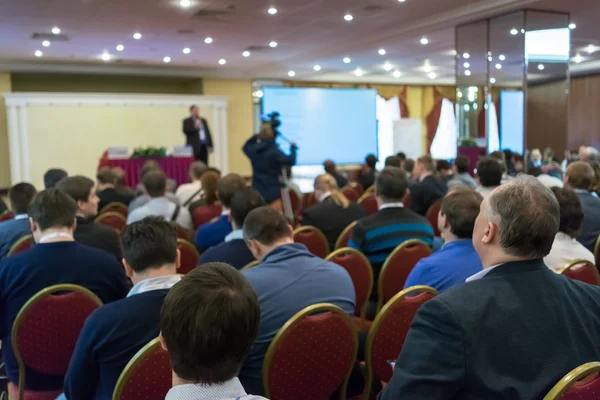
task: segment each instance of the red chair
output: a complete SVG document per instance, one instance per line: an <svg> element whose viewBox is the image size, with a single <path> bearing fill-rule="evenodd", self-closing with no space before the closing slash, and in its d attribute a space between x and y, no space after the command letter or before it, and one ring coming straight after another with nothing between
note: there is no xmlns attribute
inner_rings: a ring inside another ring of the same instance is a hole
<svg viewBox="0 0 600 400"><path fill-rule="evenodd" d="M94 222L96 223L105 225L113 228L119 232L119 234L123 230L127 223L126 218L119 213L115 212L107 212L102 214L95 218Z"/></svg>
<svg viewBox="0 0 600 400"><path fill-rule="evenodd" d="M595 244L594 249L595 263L596 265L600 265L600 234Z"/></svg>
<svg viewBox="0 0 600 400"><path fill-rule="evenodd" d="M600 399L600 362L589 362L574 369L559 381L544 398L543 400L595 400Z"/></svg>
<svg viewBox="0 0 600 400"><path fill-rule="evenodd" d="M200 226L205 224L209 222L214 218L220 216L222 212L222 206L220 203L216 203L212 205L201 206L194 209L192 215L193 224L195 229L196 229Z"/></svg>
<svg viewBox="0 0 600 400"><path fill-rule="evenodd" d="M565 275L571 279L580 281L588 283L594 285L600 285L600 275L595 265L588 261L580 259L572 261L563 268L559 273Z"/></svg>
<svg viewBox="0 0 600 400"><path fill-rule="evenodd" d="M344 268L349 274L353 282L356 296L355 316L360 318L356 321L361 329L365 326L366 305L373 288L374 278L372 268L370 263L364 254L355 249L349 248L341 248L331 253L326 259Z"/></svg>
<svg viewBox="0 0 600 400"><path fill-rule="evenodd" d="M403 204L405 208L410 208L411 206L411 196L409 191L408 189L404 196L403 200Z"/></svg>
<svg viewBox="0 0 600 400"><path fill-rule="evenodd" d="M314 192L310 192L312 193L306 193L303 197L302 205L302 209L305 210L318 203L317 199L315 197Z"/></svg>
<svg viewBox="0 0 600 400"><path fill-rule="evenodd" d="M375 196L370 192L366 192L362 196L358 201L358 204L360 204L364 210L367 215L372 215L377 213L379 209L379 207Z"/></svg>
<svg viewBox="0 0 600 400"><path fill-rule="evenodd" d="M29 234L24 236L15 242L8 251L7 256L10 256L21 253L33 247L35 243L31 234Z"/></svg>
<svg viewBox="0 0 600 400"><path fill-rule="evenodd" d="M263 364L262 374L265 397L272 400L327 400L339 389L339 399L346 399L346 386L357 355L358 341L356 332L351 320L340 308L331 304L317 304L308 307L296 314L280 329L267 350Z"/></svg>
<svg viewBox="0 0 600 400"><path fill-rule="evenodd" d="M403 243L394 249L387 258L381 269L378 282L378 313L386 303L394 296L403 290L407 277L420 259L430 256L432 252L430 247L423 242L417 239L411 239Z"/></svg>
<svg viewBox="0 0 600 400"><path fill-rule="evenodd" d="M340 190L342 191L342 192L347 199L352 202L356 202L359 200L360 196L357 190L350 186L346 186Z"/></svg>
<svg viewBox="0 0 600 400"><path fill-rule="evenodd" d="M440 199L432 204L429 208L426 214L427 219L433 228L435 236L440 237L441 234L438 228L438 218L441 207L442 200Z"/></svg>
<svg viewBox="0 0 600 400"><path fill-rule="evenodd" d="M357 223L357 221L354 221L345 228L340 235L336 241L335 247L335 251L336 250L347 247L352 234L352 231L354 227Z"/></svg>
<svg viewBox="0 0 600 400"><path fill-rule="evenodd" d="M327 239L323 233L317 228L312 226L302 226L293 231L293 236L294 242L304 244L311 253L319 257L324 258L330 253L329 244Z"/></svg>
<svg viewBox="0 0 600 400"><path fill-rule="evenodd" d="M177 238L177 246L180 252L180 265L178 269L177 268L177 273L182 274L186 274L197 266L200 258L200 254L194 245L185 239Z"/></svg>
<svg viewBox="0 0 600 400"><path fill-rule="evenodd" d="M172 370L168 354L161 346L159 339L157 337L141 349L124 368L115 386L112 399L115 400L133 400L164 399L172 386Z"/></svg>
<svg viewBox="0 0 600 400"><path fill-rule="evenodd" d="M188 230L180 225L174 222L173 223L175 226L177 231L177 235L178 239L182 239L186 241L191 241L192 239L192 233Z"/></svg>
<svg viewBox="0 0 600 400"><path fill-rule="evenodd" d="M63 390L57 390L40 392L27 389L26 374L26 368L42 374L60 376L66 374L79 334L87 317L96 309L103 305L101 300L89 290L80 286L71 284L61 284L52 286L42 290L36 294L24 304L13 322L11 338L11 345L19 370L18 386L10 381L9 388L10 399L19 399L54 400Z"/></svg>
<svg viewBox="0 0 600 400"><path fill-rule="evenodd" d="M362 399L368 399L370 394L370 384L374 378L385 383L389 382L393 374L393 369L389 361L396 361L401 351L413 319L422 304L437 295L437 290L427 286L416 286L406 289L395 295L383 308L374 320L368 335L365 347L365 362L367 370L367 377Z"/></svg>
<svg viewBox="0 0 600 400"><path fill-rule="evenodd" d="M128 216L128 209L127 205L124 204L119 202L111 202L105 206L100 210L99 214L101 214L109 212L115 212L120 214L125 218L129 217Z"/></svg>
<svg viewBox="0 0 600 400"><path fill-rule="evenodd" d="M10 220L14 218L15 214L11 210L7 210L2 213L0 213L0 222L2 222Z"/></svg>
<svg viewBox="0 0 600 400"><path fill-rule="evenodd" d="M302 204L302 200L299 196L295 190L289 189L288 191L289 193L292 210L294 216L300 212Z"/></svg>

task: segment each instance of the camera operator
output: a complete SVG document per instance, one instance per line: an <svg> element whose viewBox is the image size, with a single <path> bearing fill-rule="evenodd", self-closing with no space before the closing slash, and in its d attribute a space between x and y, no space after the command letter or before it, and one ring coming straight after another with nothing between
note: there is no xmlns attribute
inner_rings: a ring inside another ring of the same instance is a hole
<svg viewBox="0 0 600 400"><path fill-rule="evenodd" d="M253 172L253 186L263 197L268 204L272 204L274 208L281 209L281 189L283 186L282 167L289 166L293 166L296 162L296 157L297 147L295 143L291 143L291 154L287 155L281 151L275 141L276 136L280 133L276 130L281 124L278 118L279 113L273 113L269 115L267 120L263 120L259 133L248 140L243 147L243 151L250 160L252 164Z"/></svg>

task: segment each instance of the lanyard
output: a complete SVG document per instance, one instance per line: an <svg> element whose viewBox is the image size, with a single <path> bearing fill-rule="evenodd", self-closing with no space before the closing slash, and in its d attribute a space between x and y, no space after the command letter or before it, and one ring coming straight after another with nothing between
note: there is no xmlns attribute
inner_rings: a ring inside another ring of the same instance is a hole
<svg viewBox="0 0 600 400"><path fill-rule="evenodd" d="M72 240L73 240L73 236L67 233L61 232L54 232L56 233L47 234L40 238L39 242L40 244L48 241L49 240L60 237L64 238L68 238Z"/></svg>

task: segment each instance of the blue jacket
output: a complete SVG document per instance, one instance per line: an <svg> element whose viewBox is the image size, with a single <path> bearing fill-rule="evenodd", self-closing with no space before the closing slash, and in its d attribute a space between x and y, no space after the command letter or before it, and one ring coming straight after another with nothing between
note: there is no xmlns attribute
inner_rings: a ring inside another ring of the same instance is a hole
<svg viewBox="0 0 600 400"><path fill-rule="evenodd" d="M256 341L241 370L239 377L247 392L260 396L263 392L261 381L262 365L266 351L272 340L282 326L294 315L308 306L320 303L331 303L340 307L348 314L354 314L355 294L353 283L348 273L342 267L312 255L303 244L288 244L276 248L265 257L259 266L242 272L250 282L258 296L261 311L259 331Z"/></svg>
<svg viewBox="0 0 600 400"><path fill-rule="evenodd" d="M251 262L256 260L243 239L235 239L230 241L221 243L211 248L202 254L199 261L200 265L211 262L221 262L229 264L239 270Z"/></svg>
<svg viewBox="0 0 600 400"><path fill-rule="evenodd" d="M195 235L195 244L199 251L202 252L224 241L225 237L232 232L232 225L227 215L222 215L214 222L205 224L199 227Z"/></svg>
<svg viewBox="0 0 600 400"><path fill-rule="evenodd" d="M5 257L12 246L22 237L31 233L30 228L30 223L28 218L23 218L21 219L13 219L0 223L0 260Z"/></svg>
<svg viewBox="0 0 600 400"><path fill-rule="evenodd" d="M434 288L440 293L454 286L465 283L466 279L471 276L482 270L482 266L481 261L473 246L471 239L461 239L445 244L441 249L430 256L419 261L409 275L405 284L405 288L418 285L426 285Z"/></svg>
<svg viewBox="0 0 600 400"><path fill-rule="evenodd" d="M293 166L296 162L296 148L292 146L291 155L285 155L279 148L274 140L259 140L257 136L253 136L243 147L243 151L251 161L253 170L253 188L257 190L263 197L267 203L271 203L281 197L281 170L283 166Z"/></svg>

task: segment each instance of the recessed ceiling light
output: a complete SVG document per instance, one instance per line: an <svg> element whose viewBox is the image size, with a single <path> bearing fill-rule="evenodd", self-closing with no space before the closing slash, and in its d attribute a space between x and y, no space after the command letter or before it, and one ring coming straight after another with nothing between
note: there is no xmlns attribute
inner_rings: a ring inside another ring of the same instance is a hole
<svg viewBox="0 0 600 400"><path fill-rule="evenodd" d="M378 54L382 56L386 54L387 53L385 49L382 48L378 50Z"/></svg>
<svg viewBox="0 0 600 400"><path fill-rule="evenodd" d="M204 41L206 44L210 44L213 43L213 39L210 37L206 37Z"/></svg>
<svg viewBox="0 0 600 400"><path fill-rule="evenodd" d="M518 34L519 32L516 28L512 28L510 31L510 34L513 35L513 36Z"/></svg>
<svg viewBox="0 0 600 400"><path fill-rule="evenodd" d="M397 1L402 3L406 1L407 0L399 0Z"/></svg>
<svg viewBox="0 0 600 400"><path fill-rule="evenodd" d="M391 71L393 68L394 67L390 64L392 63L386 62L383 67L385 71Z"/></svg>
<svg viewBox="0 0 600 400"><path fill-rule="evenodd" d="M186 8L190 7L192 3L191 2L190 0L180 0L179 4L180 4L181 7Z"/></svg>
<svg viewBox="0 0 600 400"><path fill-rule="evenodd" d="M577 63L581 63L583 61L582 57L580 53L577 53L575 57L574 58L574 62Z"/></svg>
<svg viewBox="0 0 600 400"><path fill-rule="evenodd" d="M272 7L268 9L268 13L271 15L273 15L277 14L278 10L276 9L278 8Z"/></svg>
<svg viewBox="0 0 600 400"><path fill-rule="evenodd" d="M316 71L320 71L321 70L321 66L320 65L316 65L312 68Z"/></svg>
<svg viewBox="0 0 600 400"><path fill-rule="evenodd" d="M138 32L137 32L133 34L133 38L137 40L140 40L142 38L142 34Z"/></svg>
<svg viewBox="0 0 600 400"><path fill-rule="evenodd" d="M111 55L107 52L105 52L101 55L101 59L104 61L109 61L111 59Z"/></svg>
<svg viewBox="0 0 600 400"><path fill-rule="evenodd" d="M495 66L496 69L501 69L502 67L503 66L499 63L498 62Z"/></svg>
<svg viewBox="0 0 600 400"><path fill-rule="evenodd" d="M430 65L425 65L423 68L424 72L428 73L432 71L432 69Z"/></svg>
<svg viewBox="0 0 600 400"><path fill-rule="evenodd" d="M525 33L525 29L521 29L521 33L524 34Z"/></svg>
<svg viewBox="0 0 600 400"><path fill-rule="evenodd" d="M501 54L499 56L499 60L501 61L505 61L506 58L505 55Z"/></svg>
<svg viewBox="0 0 600 400"><path fill-rule="evenodd" d="M183 49L183 53L185 54L189 54L191 53L191 49L187 47Z"/></svg>
<svg viewBox="0 0 600 400"><path fill-rule="evenodd" d="M430 72L428 75L430 79L436 79L437 76L435 72Z"/></svg>
<svg viewBox="0 0 600 400"><path fill-rule="evenodd" d="M493 59L492 56L488 56L488 58L487 58L489 62L492 62Z"/></svg>
<svg viewBox="0 0 600 400"><path fill-rule="evenodd" d="M465 74L466 76L470 76L471 75L471 71L467 69L466 71L465 69Z"/></svg>
<svg viewBox="0 0 600 400"><path fill-rule="evenodd" d="M545 68L546 67L542 64L539 64L538 67L539 70L544 70Z"/></svg>
<svg viewBox="0 0 600 400"><path fill-rule="evenodd" d="M291 70L288 72L288 76L290 77L294 77L296 75L295 71Z"/></svg>
<svg viewBox="0 0 600 400"><path fill-rule="evenodd" d="M353 16L351 14L347 14L344 16L344 20L347 21L348 21L348 22L353 20Z"/></svg>
<svg viewBox="0 0 600 400"><path fill-rule="evenodd" d="M397 70L396 69L393 73L393 75L396 79L397 78L401 77L401 72Z"/></svg>
<svg viewBox="0 0 600 400"><path fill-rule="evenodd" d="M594 45L590 44L586 49L587 52L591 54L592 53L596 50L595 49Z"/></svg>
<svg viewBox="0 0 600 400"><path fill-rule="evenodd" d="M124 50L124 46L121 44L120 44L116 46L116 50L118 51L122 51Z"/></svg>
<svg viewBox="0 0 600 400"><path fill-rule="evenodd" d="M470 68L470 63L466 62L463 64L464 68L468 68L466 69Z"/></svg>
<svg viewBox="0 0 600 400"><path fill-rule="evenodd" d="M42 46L47 47L49 47L51 43L49 42L51 41L45 40L42 42Z"/></svg>
<svg viewBox="0 0 600 400"><path fill-rule="evenodd" d="M578 26L574 23L570 23L568 27L572 30L576 28Z"/></svg>
<svg viewBox="0 0 600 400"><path fill-rule="evenodd" d="M171 62L171 58L169 56L165 56L163 59L163 62L167 63Z"/></svg>
<svg viewBox="0 0 600 400"><path fill-rule="evenodd" d="M422 45L426 45L430 42L429 41L426 37L422 37L420 40L420 42Z"/></svg>
<svg viewBox="0 0 600 400"><path fill-rule="evenodd" d="M345 57L343 60L343 62L347 64L351 62L351 59L349 57Z"/></svg>
<svg viewBox="0 0 600 400"><path fill-rule="evenodd" d="M496 83L496 79L492 77L491 79L490 77L490 82L491 84L495 84Z"/></svg>
<svg viewBox="0 0 600 400"><path fill-rule="evenodd" d="M55 26L55 27L52 28L51 32L55 35L61 34L59 33L61 32L60 28Z"/></svg>
<svg viewBox="0 0 600 400"><path fill-rule="evenodd" d="M249 57L251 55L250 51L245 51L242 53L243 57Z"/></svg>
<svg viewBox="0 0 600 400"><path fill-rule="evenodd" d="M270 47L272 48L276 48L278 45L279 44L275 41L271 41L269 44Z"/></svg>
<svg viewBox="0 0 600 400"><path fill-rule="evenodd" d="M227 61L225 59L221 59L217 62L221 65L225 65Z"/></svg>
<svg viewBox="0 0 600 400"><path fill-rule="evenodd" d="M354 73L356 76L360 77L364 75L364 73L362 69L358 68L357 68Z"/></svg>
<svg viewBox="0 0 600 400"><path fill-rule="evenodd" d="M262 98L264 94L262 90L257 90L259 91L254 92L254 95L257 97Z"/></svg>
<svg viewBox="0 0 600 400"><path fill-rule="evenodd" d="M470 58L470 54L465 52L464 54L463 52L463 57L464 59L468 59Z"/></svg>
<svg viewBox="0 0 600 400"><path fill-rule="evenodd" d="M37 57L41 57L43 54L43 52L39 50L36 50L34 54Z"/></svg>

